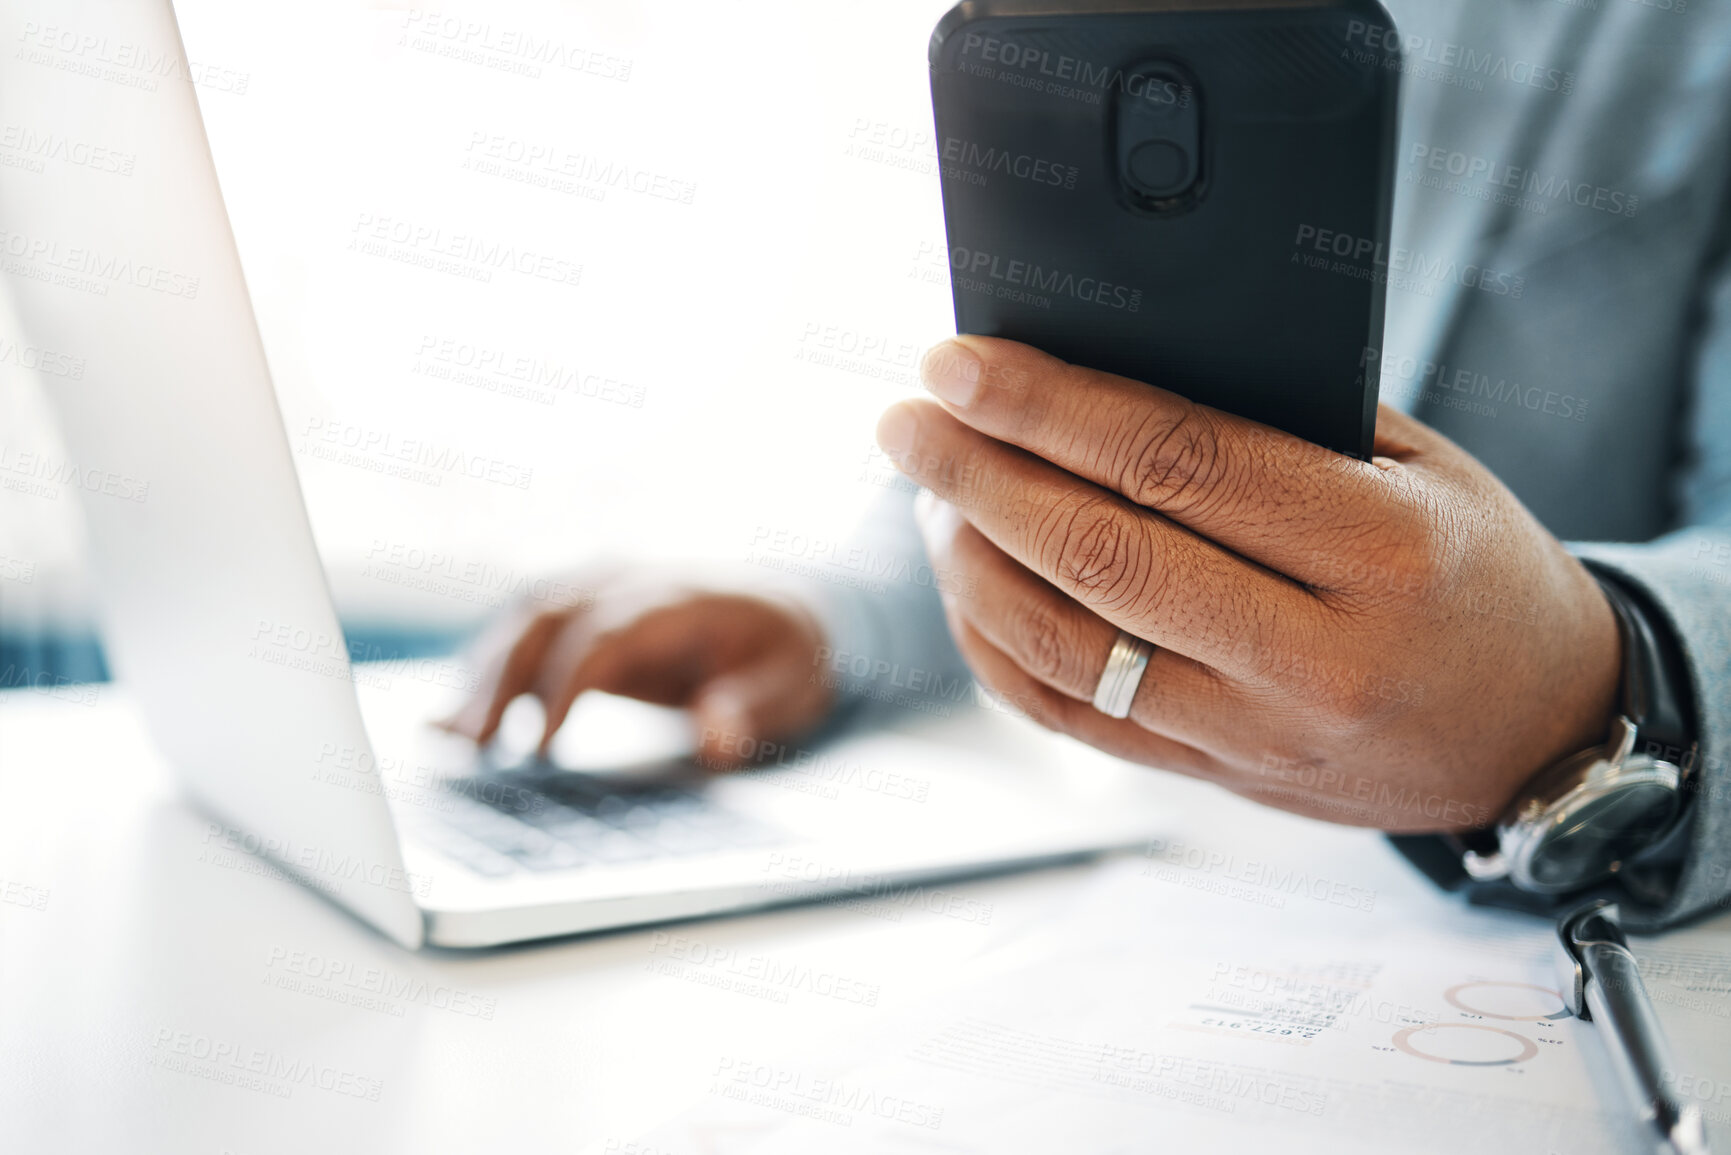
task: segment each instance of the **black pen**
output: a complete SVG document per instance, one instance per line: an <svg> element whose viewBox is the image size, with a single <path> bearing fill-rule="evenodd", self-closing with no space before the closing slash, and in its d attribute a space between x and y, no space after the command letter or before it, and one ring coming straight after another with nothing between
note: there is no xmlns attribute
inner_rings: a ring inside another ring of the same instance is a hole
<svg viewBox="0 0 1731 1155"><path fill-rule="evenodd" d="M1609 1050L1643 1127L1656 1131L1661 1150L1683 1155L1709 1155L1703 1117L1699 1104L1682 1102L1666 1085L1675 1071L1662 1027L1621 928L1616 903L1599 899L1563 917L1558 924L1558 958L1569 1008L1580 1020L1598 1023L1606 1032Z"/></svg>

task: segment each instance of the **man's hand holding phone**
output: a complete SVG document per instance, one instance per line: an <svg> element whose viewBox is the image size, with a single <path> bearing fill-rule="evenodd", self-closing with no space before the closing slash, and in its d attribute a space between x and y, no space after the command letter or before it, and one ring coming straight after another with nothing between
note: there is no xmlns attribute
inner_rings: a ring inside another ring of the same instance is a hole
<svg viewBox="0 0 1731 1155"><path fill-rule="evenodd" d="M1016 701L1038 701L1040 721L1120 757L1209 779L1269 804L1331 820L1401 831L1464 829L1492 821L1535 770L1602 739L1619 689L1619 641L1614 615L1594 579L1482 465L1437 433L1386 406L1379 411L1374 460L1363 463L1149 385L1071 365L1014 342L969 336L933 348L921 371L937 401L900 402L882 417L879 443L924 488L919 514L933 564L967 576L972 598L945 597L950 627L965 657L984 684ZM1156 646L1127 719L1112 719L1089 704L1120 630Z"/></svg>

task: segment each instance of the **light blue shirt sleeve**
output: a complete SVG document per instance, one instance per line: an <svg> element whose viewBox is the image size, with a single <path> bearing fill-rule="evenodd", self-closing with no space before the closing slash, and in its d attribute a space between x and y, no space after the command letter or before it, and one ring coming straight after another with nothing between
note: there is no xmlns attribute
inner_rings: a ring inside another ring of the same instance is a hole
<svg viewBox="0 0 1731 1155"><path fill-rule="evenodd" d="M828 644L819 655L817 676L838 693L836 722L844 718L851 724L886 724L910 714L949 718L959 710L997 706L975 683L951 637L945 619L940 590L953 578L930 565L911 507L917 487L899 479L871 508L850 543L849 565L837 565L808 585L812 606L828 635ZM857 580L861 572L872 575L869 581Z"/></svg>
<svg viewBox="0 0 1731 1155"><path fill-rule="evenodd" d="M1679 415L1687 448L1677 475L1682 527L1646 544L1576 543L1569 548L1644 590L1663 611L1686 653L1693 684L1701 744L1689 847L1678 883L1665 907L1630 918L1630 925L1662 926L1731 907L1731 268L1722 268L1705 295L1702 336L1693 364L1694 381L1688 408Z"/></svg>

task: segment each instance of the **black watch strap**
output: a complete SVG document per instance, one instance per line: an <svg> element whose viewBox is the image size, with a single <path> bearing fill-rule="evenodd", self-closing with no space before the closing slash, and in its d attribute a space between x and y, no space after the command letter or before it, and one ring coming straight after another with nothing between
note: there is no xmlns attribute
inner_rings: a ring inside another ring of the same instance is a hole
<svg viewBox="0 0 1731 1155"><path fill-rule="evenodd" d="M1623 711L1638 728L1638 748L1692 771L1697 734L1691 680L1685 656L1669 625L1643 592L1589 561L1588 568L1599 583L1618 618L1624 652Z"/></svg>
<svg viewBox="0 0 1731 1155"><path fill-rule="evenodd" d="M1386 837L1394 849L1438 887L1451 891L1460 889L1471 881L1462 863L1463 847L1458 838L1449 835L1427 834L1391 834Z"/></svg>

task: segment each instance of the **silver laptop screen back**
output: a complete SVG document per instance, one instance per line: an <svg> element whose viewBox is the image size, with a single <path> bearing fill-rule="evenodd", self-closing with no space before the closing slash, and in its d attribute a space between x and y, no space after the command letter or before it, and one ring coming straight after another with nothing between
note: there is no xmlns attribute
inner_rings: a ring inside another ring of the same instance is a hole
<svg viewBox="0 0 1731 1155"><path fill-rule="evenodd" d="M221 817L209 837L231 849L264 850L313 882L320 890L408 946L421 942L422 924L381 792L333 787L327 778L367 748L343 640L317 555L169 0L0 0L0 28L19 52L0 72L0 106L18 130L83 150L102 144L133 157L125 174L103 166L0 167L0 238L8 293L28 344L84 359L81 379L38 373L68 448L67 461L39 463L80 496L89 536L107 657L144 712L157 745L202 801ZM121 50L129 68L83 66L99 42L106 60Z"/></svg>

